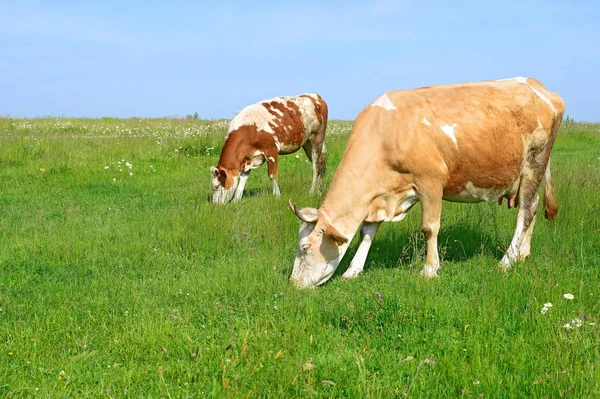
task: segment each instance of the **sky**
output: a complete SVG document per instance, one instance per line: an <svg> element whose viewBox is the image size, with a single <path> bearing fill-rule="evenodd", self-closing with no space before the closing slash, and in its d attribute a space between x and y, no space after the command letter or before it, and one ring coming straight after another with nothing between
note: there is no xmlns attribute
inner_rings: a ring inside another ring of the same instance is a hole
<svg viewBox="0 0 600 399"><path fill-rule="evenodd" d="M566 103L566 114L578 121L600 122L600 1L544 1L451 1L355 1L351 0L259 1L51 0L44 1L4 0L0 1L0 115L16 117L60 116L77 117L173 117L196 113L206 119L231 118L246 105L277 96L317 92L328 102L330 119L353 119L365 106L386 91L440 84L529 76L539 79L551 90L560 94Z"/></svg>

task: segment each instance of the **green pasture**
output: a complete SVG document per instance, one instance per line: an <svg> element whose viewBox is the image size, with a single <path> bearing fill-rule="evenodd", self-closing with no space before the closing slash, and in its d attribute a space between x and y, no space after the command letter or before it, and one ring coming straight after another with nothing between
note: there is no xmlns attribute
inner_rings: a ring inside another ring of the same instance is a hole
<svg viewBox="0 0 600 399"><path fill-rule="evenodd" d="M556 222L548 222L540 211L532 240L532 257L504 274L496 267L514 232L516 211L490 203L468 205L444 203L439 241L443 267L437 280L419 278L425 252L418 205L403 222L383 224L373 245L363 274L352 282L340 279L358 245L354 242L332 281L317 289L300 291L288 284L297 246L298 219L288 210L288 198L301 206L318 206L321 198L307 195L313 172L303 152L281 157L279 177L282 199L273 197L265 166L251 173L243 201L225 206L209 205L210 166L216 164L227 130L227 122L187 119L0 119L0 398L600 398L600 125L567 121L561 129L552 156L552 174L560 209ZM351 122L331 121L327 133L327 184L336 169L352 126Z"/></svg>

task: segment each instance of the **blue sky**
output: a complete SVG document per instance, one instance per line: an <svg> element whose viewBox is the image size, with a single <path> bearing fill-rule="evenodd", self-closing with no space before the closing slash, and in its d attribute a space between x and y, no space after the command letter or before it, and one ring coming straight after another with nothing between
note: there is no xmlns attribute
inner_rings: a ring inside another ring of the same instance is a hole
<svg viewBox="0 0 600 399"><path fill-rule="evenodd" d="M594 1L467 1L237 1L142 1L138 0L62 1L3 0L0 5L0 114L18 117L53 116L93 117L147 117L180 116L197 111L202 118L230 118L247 104L275 96L317 91L328 101L331 119L353 119L361 109L385 91L438 84L533 75L566 100L567 112L573 119L600 122L600 2Z"/></svg>

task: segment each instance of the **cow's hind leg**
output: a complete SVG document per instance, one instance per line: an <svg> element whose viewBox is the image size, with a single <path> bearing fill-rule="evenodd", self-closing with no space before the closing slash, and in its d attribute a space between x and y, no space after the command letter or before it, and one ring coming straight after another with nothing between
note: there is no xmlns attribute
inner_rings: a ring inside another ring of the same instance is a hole
<svg viewBox="0 0 600 399"><path fill-rule="evenodd" d="M536 194L535 200L532 206L533 215L530 223L526 230L524 231L522 240L517 257L519 261L524 261L530 254L531 239L536 219L537 209L538 204L539 200L539 196L540 195Z"/></svg>
<svg viewBox="0 0 600 399"><path fill-rule="evenodd" d="M440 227L440 222L442 203L443 187L435 183L421 185L417 184L418 195L422 208L422 230L427 240L427 250L426 263L421 272L422 276L429 278L437 276L437 271L440 267L439 262L439 255L437 245L437 239Z"/></svg>
<svg viewBox="0 0 600 399"><path fill-rule="evenodd" d="M318 139L320 135L313 136L308 140L307 140L303 146L305 152L312 164L313 173L313 177L310 192L311 196L321 191L321 189L326 167L326 150L324 142Z"/></svg>
<svg viewBox="0 0 600 399"><path fill-rule="evenodd" d="M267 163L268 175L272 182L273 186L273 194L278 197L282 196L281 195L280 190L278 184L278 151L271 151L265 152L265 156Z"/></svg>
<svg viewBox="0 0 600 399"><path fill-rule="evenodd" d="M364 266L372 241L378 230L380 223L369 223L365 222L361 229L361 242L357 251L345 273L341 276L345 280L350 279L355 277L363 271Z"/></svg>
<svg viewBox="0 0 600 399"><path fill-rule="evenodd" d="M516 229L511 243L499 265L502 269L506 270L512 266L517 260L522 260L529 256L531 237L533 232L539 199L538 190L546 168L549 157L547 149L540 151L531 150L525 163L519 187L518 202L520 208L517 217Z"/></svg>

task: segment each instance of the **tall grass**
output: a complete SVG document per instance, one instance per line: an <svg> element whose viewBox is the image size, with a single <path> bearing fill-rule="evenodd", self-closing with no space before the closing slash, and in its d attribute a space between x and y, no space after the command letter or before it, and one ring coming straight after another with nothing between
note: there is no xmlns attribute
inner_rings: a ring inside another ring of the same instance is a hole
<svg viewBox="0 0 600 399"><path fill-rule="evenodd" d="M280 157L281 201L272 196L266 169L253 171L243 201L225 206L209 205L209 166L216 164L227 126L227 121L118 119L0 119L0 395L6 397L144 397L286 397L445 397L600 397L600 238L600 125L572 123L563 126L553 152L553 177L560 208L556 223L539 218L533 237L531 258L504 275L495 267L513 235L516 212L493 204L465 205L444 203L439 243L443 260L440 278L429 281L417 276L425 259L418 209L413 210L404 222L382 225L360 279L344 282L339 278L357 247L355 242L331 282L315 291L297 291L287 283L297 244L298 221L287 208L288 197L301 206L318 206L321 198L308 196L312 172L304 153ZM333 120L327 132L328 182L341 156L352 123ZM541 310L548 301L553 305L544 315Z"/></svg>

